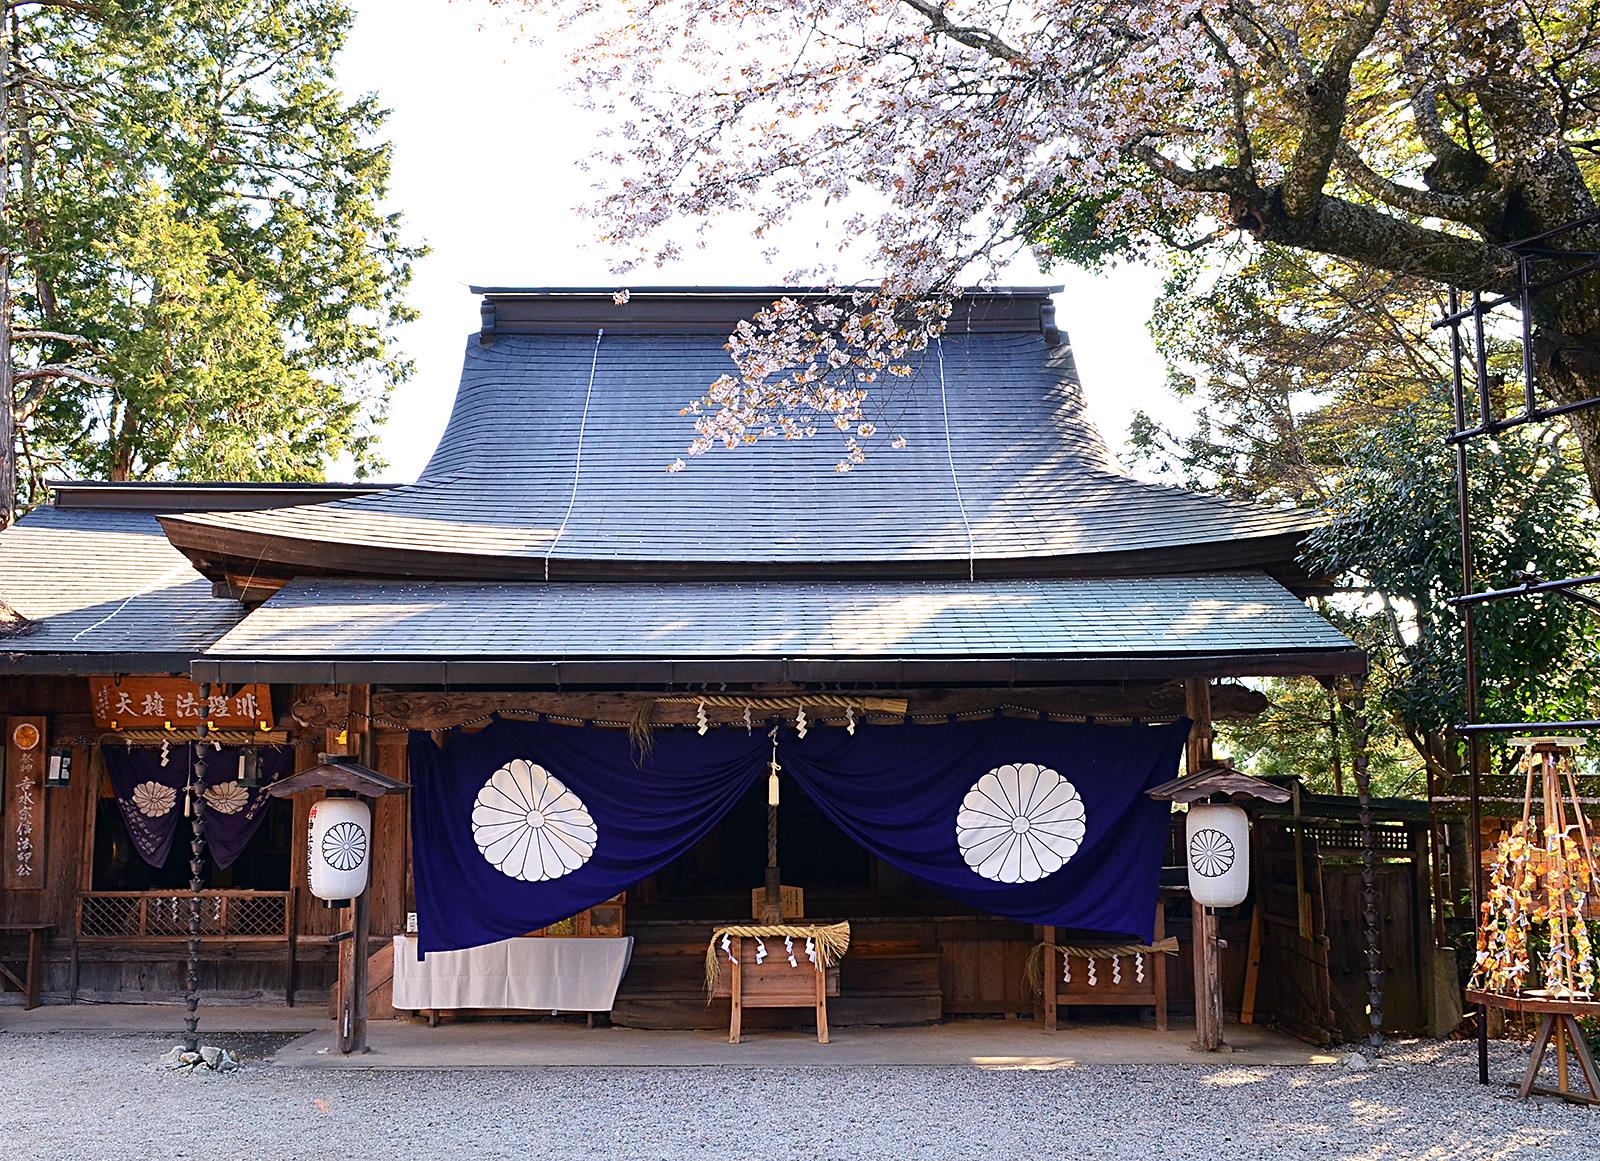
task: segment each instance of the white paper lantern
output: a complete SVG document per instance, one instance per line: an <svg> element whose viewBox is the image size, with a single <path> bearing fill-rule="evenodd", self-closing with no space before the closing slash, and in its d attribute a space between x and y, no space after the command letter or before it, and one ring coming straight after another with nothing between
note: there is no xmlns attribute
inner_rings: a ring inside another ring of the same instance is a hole
<svg viewBox="0 0 1600 1161"><path fill-rule="evenodd" d="M1249 873L1248 817L1243 809L1235 805L1195 803L1189 806L1187 814L1186 841L1189 887L1194 900L1208 907L1230 907L1241 903L1248 895Z"/></svg>
<svg viewBox="0 0 1600 1161"><path fill-rule="evenodd" d="M312 895L323 900L343 900L357 898L367 887L370 862L371 811L365 802L353 798L326 798L311 806L309 817L309 884Z"/></svg>

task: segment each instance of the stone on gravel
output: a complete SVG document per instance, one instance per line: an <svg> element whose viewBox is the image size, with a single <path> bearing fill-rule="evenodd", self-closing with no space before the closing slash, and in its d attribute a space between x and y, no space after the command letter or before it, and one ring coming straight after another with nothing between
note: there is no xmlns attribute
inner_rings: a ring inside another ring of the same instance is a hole
<svg viewBox="0 0 1600 1161"><path fill-rule="evenodd" d="M202 1067L215 1071L229 1072L239 1068L238 1061L223 1048L202 1045L197 1052L187 1052L180 1046L174 1046L159 1058L158 1063L171 1070L192 1072Z"/></svg>

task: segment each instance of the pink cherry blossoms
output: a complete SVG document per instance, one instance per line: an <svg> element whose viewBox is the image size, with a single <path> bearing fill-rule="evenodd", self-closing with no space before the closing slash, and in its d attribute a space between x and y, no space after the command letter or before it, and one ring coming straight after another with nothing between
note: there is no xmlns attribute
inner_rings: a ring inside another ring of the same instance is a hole
<svg viewBox="0 0 1600 1161"><path fill-rule="evenodd" d="M1520 4L1458 0L1130 0L1112 5L1099 0L504 0L553 18L577 46L571 54L575 87L612 125L596 159L604 178L593 210L605 238L637 268L676 257L687 221L703 234L728 213L753 214L758 239L807 202L844 207L843 235L866 248L877 274L865 288L830 267L793 271L794 282L846 287L828 298L781 298L737 328L728 345L736 367L685 409L695 427L686 455L833 430L846 442L841 471L861 461L878 425L870 403L939 332L963 283L983 283L1023 247L1132 256L1200 245L1229 231L1462 284L1494 275L1493 216L1505 210L1522 164L1596 137L1600 106L1587 78L1600 47L1595 0ZM1439 163L1480 158L1470 182L1441 180ZM1561 193L1578 210L1595 199L1577 175Z"/></svg>

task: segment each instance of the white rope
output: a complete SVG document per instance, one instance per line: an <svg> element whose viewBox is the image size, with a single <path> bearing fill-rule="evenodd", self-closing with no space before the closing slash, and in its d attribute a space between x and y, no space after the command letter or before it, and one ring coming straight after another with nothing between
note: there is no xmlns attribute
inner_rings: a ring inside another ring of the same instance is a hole
<svg viewBox="0 0 1600 1161"><path fill-rule="evenodd" d="M975 581L975 539L965 506L953 453L953 448L948 410L946 380L941 337L935 336L936 353L938 361L944 431L948 461L958 507L965 529L968 545L969 581Z"/></svg>
<svg viewBox="0 0 1600 1161"><path fill-rule="evenodd" d="M74 634L71 640L76 642L87 634L103 626L119 614L135 599L148 594L166 585L169 580L175 579L185 574L190 574L190 579L199 579L192 563L186 562L177 565L126 598L104 617Z"/></svg>
<svg viewBox="0 0 1600 1161"><path fill-rule="evenodd" d="M569 523L578 493L581 470L581 458L599 351L604 332L602 328L598 328L592 356L591 366L575 451L573 484L564 516L546 552L544 560L544 579L548 582L550 578L550 560Z"/></svg>

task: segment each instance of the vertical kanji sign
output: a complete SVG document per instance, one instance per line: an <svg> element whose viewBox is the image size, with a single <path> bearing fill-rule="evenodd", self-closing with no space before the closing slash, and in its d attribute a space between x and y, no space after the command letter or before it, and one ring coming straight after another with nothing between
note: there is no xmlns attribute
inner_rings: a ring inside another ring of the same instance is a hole
<svg viewBox="0 0 1600 1161"><path fill-rule="evenodd" d="M6 754L5 810L0 815L0 824L3 828L3 865L0 881L8 891L39 890L44 887L44 780L47 758L44 717L15 717L4 718Z"/></svg>

